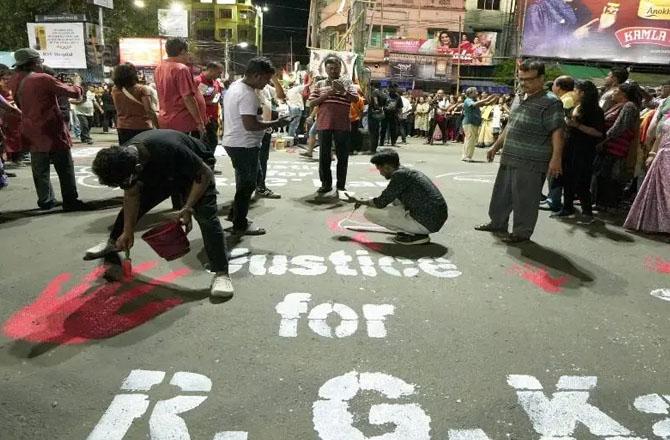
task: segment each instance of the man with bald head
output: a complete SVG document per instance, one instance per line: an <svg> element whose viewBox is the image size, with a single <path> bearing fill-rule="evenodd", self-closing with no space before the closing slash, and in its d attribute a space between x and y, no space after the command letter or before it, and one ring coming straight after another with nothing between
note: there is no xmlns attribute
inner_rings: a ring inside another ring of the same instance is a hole
<svg viewBox="0 0 670 440"><path fill-rule="evenodd" d="M447 130L446 123L447 119L446 115L446 111L450 105L450 103L442 89L439 89L434 98L430 103L430 109L432 112L426 144L433 145L433 135L436 127L439 127L442 134L442 139L443 143L446 143L447 135Z"/></svg>
<svg viewBox="0 0 670 440"><path fill-rule="evenodd" d="M575 91L574 93L575 81L571 76L564 75L556 78L552 85L552 91L562 102L567 117L570 117L575 104Z"/></svg>

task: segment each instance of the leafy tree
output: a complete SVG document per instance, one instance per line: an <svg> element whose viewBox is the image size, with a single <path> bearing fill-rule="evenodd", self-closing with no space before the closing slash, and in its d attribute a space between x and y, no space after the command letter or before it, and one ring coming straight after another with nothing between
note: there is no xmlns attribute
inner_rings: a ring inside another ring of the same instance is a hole
<svg viewBox="0 0 670 440"><path fill-rule="evenodd" d="M35 15L80 14L86 14L90 20L97 21L97 6L88 4L85 0L0 0L0 50L14 50L27 46L28 42L26 23L35 21ZM157 35L157 9L165 7L167 0L145 0L146 7L141 9L136 7L133 0L114 0L114 10L104 9L104 19L106 44L116 45L120 37L152 37Z"/></svg>

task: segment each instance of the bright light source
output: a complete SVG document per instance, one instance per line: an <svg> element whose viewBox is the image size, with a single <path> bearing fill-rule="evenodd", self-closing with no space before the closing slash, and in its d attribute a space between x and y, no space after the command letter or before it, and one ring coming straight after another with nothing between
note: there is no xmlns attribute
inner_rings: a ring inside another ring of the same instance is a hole
<svg viewBox="0 0 670 440"><path fill-rule="evenodd" d="M170 5L170 9L173 11L180 11L184 10L184 4L180 2L174 2Z"/></svg>
<svg viewBox="0 0 670 440"><path fill-rule="evenodd" d="M248 47L249 45L249 43L245 42L242 42L238 43L238 45L239 47L244 49Z"/></svg>
<svg viewBox="0 0 670 440"><path fill-rule="evenodd" d="M269 12L270 8L266 5L265 4L262 8L262 11L265 12Z"/></svg>
<svg viewBox="0 0 670 440"><path fill-rule="evenodd" d="M134 6L138 8L144 8L145 6L145 2L142 0L135 0L134 2Z"/></svg>

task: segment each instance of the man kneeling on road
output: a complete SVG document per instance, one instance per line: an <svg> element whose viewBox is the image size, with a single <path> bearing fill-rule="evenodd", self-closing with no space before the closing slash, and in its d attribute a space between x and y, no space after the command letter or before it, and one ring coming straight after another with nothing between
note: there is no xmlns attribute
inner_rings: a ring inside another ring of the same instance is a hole
<svg viewBox="0 0 670 440"><path fill-rule="evenodd" d="M217 203L213 173L205 162L212 153L202 142L181 132L171 130L160 129L143 132L137 135L124 147L113 146L99 151L93 163L92 170L98 176L100 183L112 187L121 187L124 191L123 208L120 212L113 227L109 241L88 250L84 259L89 260L104 257L110 266L107 272L107 279L119 279L122 273L118 251L126 251L133 247L135 227L139 218L175 193L182 195L186 201L177 217L189 233L192 228L192 215L196 218L201 230L205 249L209 262L209 270L215 274L211 288L211 296L219 298L230 298L233 294L233 288L228 272L228 263L223 229L217 216Z"/></svg>
<svg viewBox="0 0 670 440"><path fill-rule="evenodd" d="M448 217L448 209L446 201L438 189L426 175L419 171L400 166L399 155L393 149L381 149L371 158L370 162L375 165L380 174L390 181L387 187L379 197L367 200L359 199L348 195L347 202L354 203L356 207L363 205L367 207L363 215L370 221L398 233L393 239L396 243L408 245L430 243L429 233L438 232L445 223Z"/></svg>

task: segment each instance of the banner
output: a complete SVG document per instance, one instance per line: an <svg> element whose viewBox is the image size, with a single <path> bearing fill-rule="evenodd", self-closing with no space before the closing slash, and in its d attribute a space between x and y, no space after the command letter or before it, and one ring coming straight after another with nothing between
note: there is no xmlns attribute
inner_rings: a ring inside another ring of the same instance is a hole
<svg viewBox="0 0 670 440"><path fill-rule="evenodd" d="M184 9L178 9L172 8L170 9L158 9L158 23L159 35L171 37L179 37L188 38L188 11Z"/></svg>
<svg viewBox="0 0 670 440"><path fill-rule="evenodd" d="M667 64L670 59L670 0L581 0L567 3L563 0L529 0L525 15L522 55L555 58L570 58L651 64Z"/></svg>
<svg viewBox="0 0 670 440"><path fill-rule="evenodd" d="M324 61L327 56L333 54L338 56L342 62L341 76L345 78L352 79L353 72L354 72L357 55L351 52L347 52L318 49L312 49L311 51L309 69L311 74L314 76L328 77L325 68Z"/></svg>
<svg viewBox="0 0 670 440"><path fill-rule="evenodd" d="M497 32L484 32L464 33L459 36L459 32L443 31L438 31L433 38L428 40L416 39L385 39L385 53L417 54L450 57L455 64L459 59L461 64L472 65L492 65L497 39Z"/></svg>
<svg viewBox="0 0 670 440"><path fill-rule="evenodd" d="M389 53L388 57L389 65L389 69L388 76L395 79L406 79L410 78L417 79L436 79L447 80L453 77L453 62L450 57L430 55L411 54Z"/></svg>
<svg viewBox="0 0 670 440"><path fill-rule="evenodd" d="M128 62L133 64L137 67L152 67L157 66L161 62L165 55L164 45L166 40L157 38L121 38L119 41L120 63L124 63Z"/></svg>
<svg viewBox="0 0 670 440"><path fill-rule="evenodd" d="M44 64L52 68L65 69L87 69L84 29L84 23L27 23L28 41L29 46L39 52L44 60Z"/></svg>

